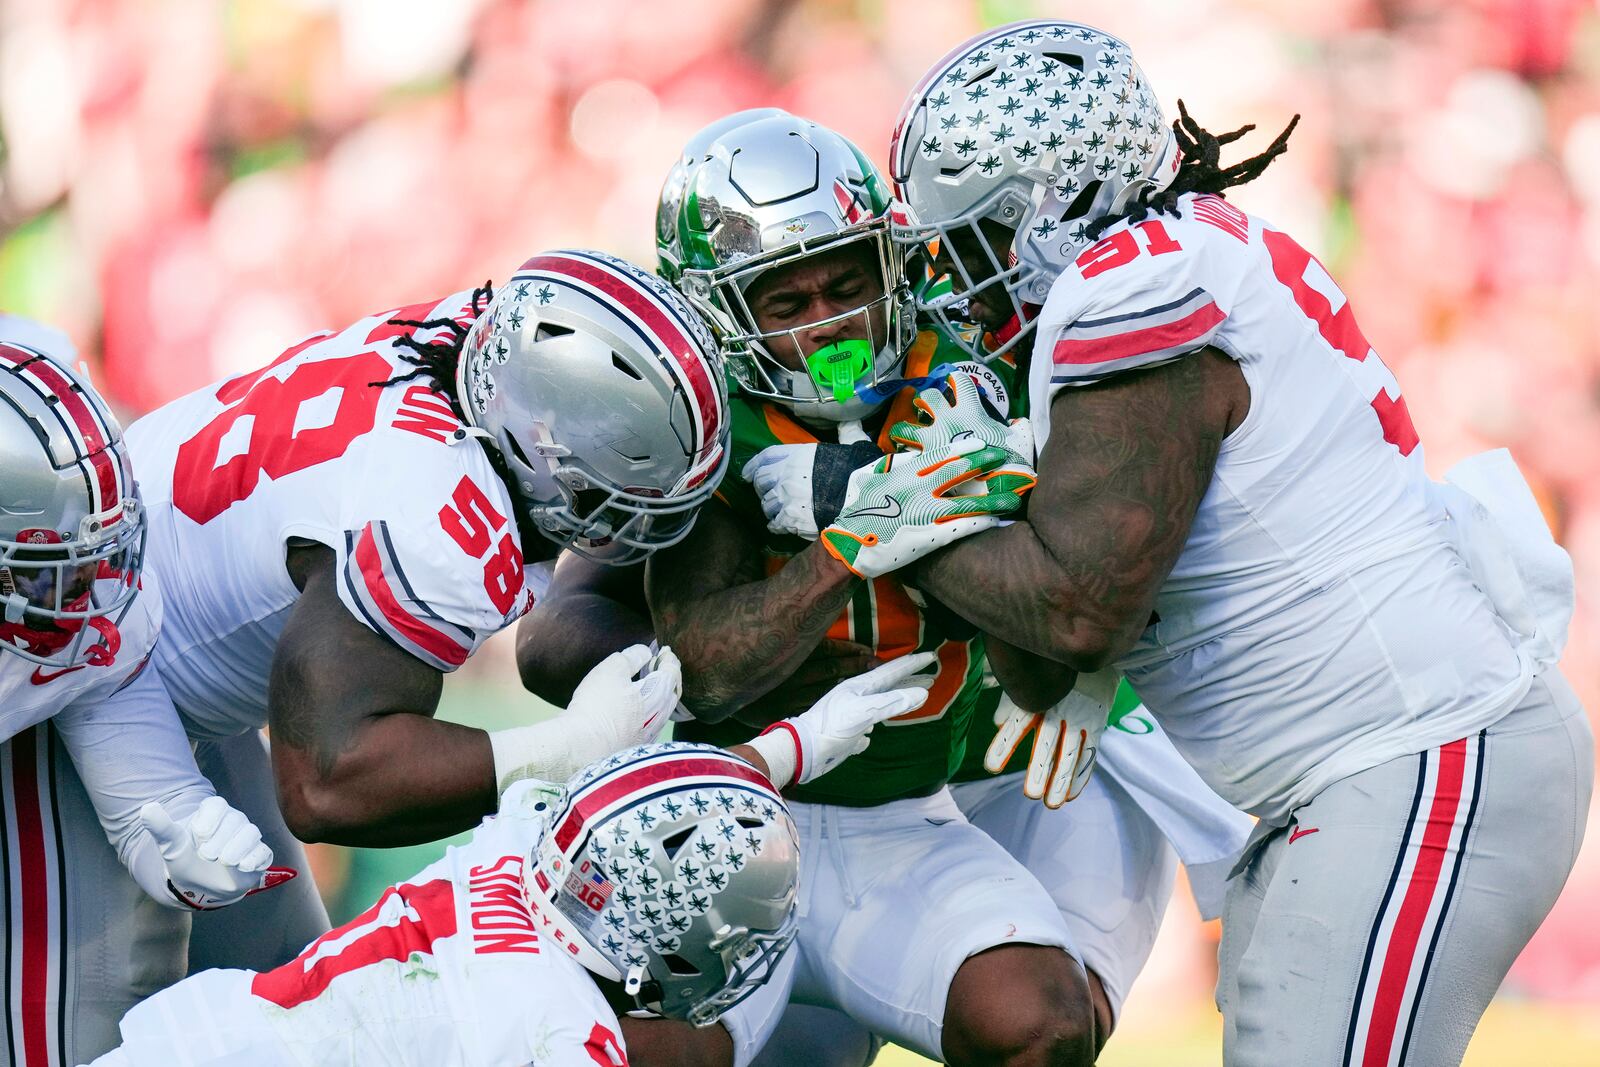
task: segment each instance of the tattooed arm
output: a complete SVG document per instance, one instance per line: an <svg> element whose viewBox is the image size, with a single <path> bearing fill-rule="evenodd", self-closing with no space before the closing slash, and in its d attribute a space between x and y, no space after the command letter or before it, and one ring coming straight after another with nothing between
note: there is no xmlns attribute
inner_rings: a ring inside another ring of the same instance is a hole
<svg viewBox="0 0 1600 1067"><path fill-rule="evenodd" d="M303 841L379 847L427 842L473 826L497 806L493 758L487 731L434 719L442 688L442 674L361 624L339 600L334 552L320 546L290 550L289 571L302 593L290 611L273 657L268 690L273 766L280 806L290 830Z"/></svg>
<svg viewBox="0 0 1600 1067"><path fill-rule="evenodd" d="M1221 443L1248 411L1249 391L1236 364L1213 349L1162 366L1118 376L1100 384L1060 390L1051 402L1051 436L1038 461L1039 481L1029 498L1028 521L969 538L923 561L917 582L979 628L1013 645L1085 672L1099 669L1127 652L1147 625L1158 592L1182 550L1198 505L1209 485Z"/></svg>
<svg viewBox="0 0 1600 1067"><path fill-rule="evenodd" d="M646 571L646 592L658 638L672 647L682 663L684 678L683 703L700 718L715 722L740 710L787 679L817 646L847 603L858 579L816 542L789 560L775 575L765 576L761 547L721 502L712 502L702 512L691 534L682 543L651 556Z"/></svg>

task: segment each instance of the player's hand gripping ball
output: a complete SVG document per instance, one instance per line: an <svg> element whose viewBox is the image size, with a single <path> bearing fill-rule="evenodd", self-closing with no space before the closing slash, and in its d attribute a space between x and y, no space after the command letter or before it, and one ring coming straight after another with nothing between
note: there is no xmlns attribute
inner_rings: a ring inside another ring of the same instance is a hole
<svg viewBox="0 0 1600 1067"><path fill-rule="evenodd" d="M1024 494L1036 483L1034 469L1006 448L985 446L979 437L970 435L935 450L892 454L856 471L850 478L845 504L836 520L821 532L820 540L831 554L857 575L870 578L894 571L961 538L998 525L1003 518L1021 513Z"/></svg>
<svg viewBox="0 0 1600 1067"><path fill-rule="evenodd" d="M900 421L890 428L888 437L903 449L928 454L967 441L976 441L985 446L1007 449L1016 464L1031 468L1034 458L1034 444L1031 425L1025 417L1008 421L996 408L976 377L970 373L958 370L948 375L940 387L922 390L912 404L919 414L918 421ZM987 481L988 491L1028 486L1002 475Z"/></svg>

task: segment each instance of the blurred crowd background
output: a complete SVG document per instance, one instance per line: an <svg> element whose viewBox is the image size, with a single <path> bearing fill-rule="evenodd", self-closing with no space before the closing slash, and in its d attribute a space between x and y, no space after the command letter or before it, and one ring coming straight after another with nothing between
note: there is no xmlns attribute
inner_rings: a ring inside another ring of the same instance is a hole
<svg viewBox="0 0 1600 1067"><path fill-rule="evenodd" d="M0 0L0 310L36 316L68 331L117 407L129 417L216 378L257 367L308 332L504 275L539 248L582 243L651 262L653 209L661 180L686 136L709 120L740 107L775 104L841 130L882 164L892 123L911 83L954 44L984 26L1041 14L1096 24L1130 42L1170 114L1179 98L1212 131L1260 123L1238 152L1254 152L1296 112L1304 116L1286 156L1233 200L1296 234L1341 280L1369 337L1399 377L1435 474L1483 447L1510 446L1576 561L1580 598L1564 667L1592 711L1600 706L1600 13L1594 0L1085 0L1068 5L1008 0L696 0L684 3L570 0ZM1506 997L1600 1007L1600 828L1591 821L1589 846L1562 901L1507 983ZM1181 893L1143 988L1135 989L1125 1030L1208 996L1206 939ZM461 715L523 715L503 640L452 680L449 706ZM406 859L322 854L336 912ZM1590 1060L1600 1063L1600 1024L1590 1023Z"/></svg>

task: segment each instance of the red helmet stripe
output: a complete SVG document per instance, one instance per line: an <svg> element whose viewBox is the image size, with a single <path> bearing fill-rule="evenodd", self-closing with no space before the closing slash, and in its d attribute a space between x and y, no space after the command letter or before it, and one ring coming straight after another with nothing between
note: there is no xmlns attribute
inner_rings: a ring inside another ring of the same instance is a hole
<svg viewBox="0 0 1600 1067"><path fill-rule="evenodd" d="M556 829L556 846L565 851L579 835L589 820L628 795L669 781L696 776L714 776L737 779L756 786L764 793L774 793L772 783L752 766L732 757L721 757L708 753L702 755L667 758L645 763L598 784L579 796Z"/></svg>
<svg viewBox="0 0 1600 1067"><path fill-rule="evenodd" d="M50 359L18 346L0 343L0 357L18 368L20 373L31 378L50 395L57 397L59 409L67 415L63 422L74 437L82 460L89 464L93 473L89 480L98 497L94 511L99 514L119 508L124 496L120 465L109 450L106 430L89 402L74 386L74 382Z"/></svg>
<svg viewBox="0 0 1600 1067"><path fill-rule="evenodd" d="M720 428L717 388L711 377L712 371L688 335L654 300L640 285L622 274L593 261L556 252L530 259L521 269L531 271L547 271L571 277L590 286L638 317L643 325L660 340L681 373L695 402L704 436L695 452L699 453L717 441Z"/></svg>

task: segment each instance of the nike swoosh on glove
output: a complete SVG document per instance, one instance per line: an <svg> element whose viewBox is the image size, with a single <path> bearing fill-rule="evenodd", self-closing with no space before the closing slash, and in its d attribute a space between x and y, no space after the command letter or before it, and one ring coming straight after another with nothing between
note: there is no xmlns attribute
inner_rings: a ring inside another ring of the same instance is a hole
<svg viewBox="0 0 1600 1067"><path fill-rule="evenodd" d="M1002 772L1027 732L1037 731L1022 791L1028 798L1041 800L1052 810L1076 798L1089 781L1097 761L1099 739L1107 725L1109 712L1120 676L1110 669L1079 676L1073 691L1045 713L1025 712L1003 693L994 716L999 729L986 752L984 766L992 775Z"/></svg>
<svg viewBox="0 0 1600 1067"><path fill-rule="evenodd" d="M836 521L822 531L819 539L829 553L860 577L872 578L894 571L965 536L994 527L1004 518L1021 512L1023 495L1035 484L1035 472L1004 448L985 447L974 437L929 453L895 453L852 474L845 504Z"/></svg>

